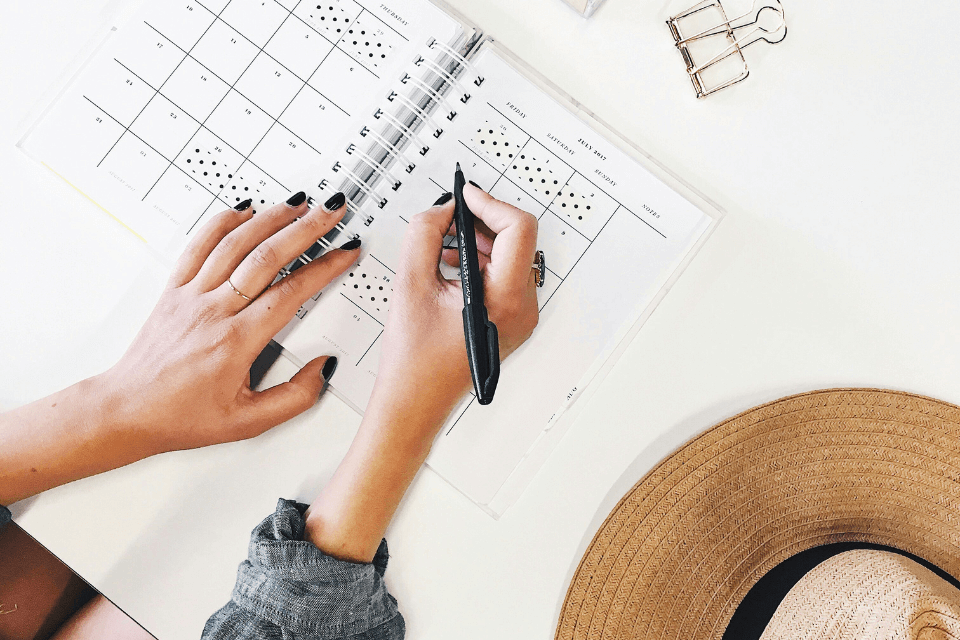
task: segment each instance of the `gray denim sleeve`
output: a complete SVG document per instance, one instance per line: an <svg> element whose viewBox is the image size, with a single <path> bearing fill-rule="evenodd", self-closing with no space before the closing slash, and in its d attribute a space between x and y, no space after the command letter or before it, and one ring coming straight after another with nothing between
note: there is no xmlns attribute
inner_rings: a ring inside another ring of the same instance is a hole
<svg viewBox="0 0 960 640"><path fill-rule="evenodd" d="M344 561L326 555L311 543L303 539L305 527L304 514L308 505L280 499L274 514L265 519L251 534L248 559L240 565L231 601L207 620L202 636L204 640L236 640L273 638L287 640L403 640L406 626L394 598L388 593L383 579L388 559L387 543L383 540L371 564L361 564Z"/></svg>
<svg viewBox="0 0 960 640"><path fill-rule="evenodd" d="M12 520L11 512L4 506L0 505L0 530L8 523Z"/></svg>

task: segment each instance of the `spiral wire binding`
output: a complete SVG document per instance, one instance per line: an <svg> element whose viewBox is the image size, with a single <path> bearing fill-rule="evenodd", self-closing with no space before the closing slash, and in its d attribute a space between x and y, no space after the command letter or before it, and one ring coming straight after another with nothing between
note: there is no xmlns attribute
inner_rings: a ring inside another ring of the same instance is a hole
<svg viewBox="0 0 960 640"><path fill-rule="evenodd" d="M462 88L458 80L437 63L420 55L413 63L420 68L425 66L431 69L432 72L443 78L445 82L451 86L456 86ZM469 100L470 94L463 90L463 96L460 100L465 103Z"/></svg>
<svg viewBox="0 0 960 640"><path fill-rule="evenodd" d="M382 209L387 203L387 199L371 188L367 181L363 180L351 171L347 169L338 162L334 165L333 170L338 173L342 172L348 181L352 183L365 195L376 202L377 206Z"/></svg>
<svg viewBox="0 0 960 640"><path fill-rule="evenodd" d="M400 150L379 133L365 126L361 131L360 135L365 137L369 135L373 137L378 145L384 150L386 156L391 156L398 161L402 160L406 165L405 169L409 174L415 169L416 165Z"/></svg>
<svg viewBox="0 0 960 640"><path fill-rule="evenodd" d="M403 183L398 179L386 168L384 164L378 163L370 156L366 153L360 150L356 145L351 143L346 149L346 153L357 156L361 161L376 172L383 178L391 182L391 189L396 191Z"/></svg>
<svg viewBox="0 0 960 640"><path fill-rule="evenodd" d="M426 155L430 148L419 136L397 118L393 115L380 109L375 112L374 117L378 119L384 118L398 130L404 134L408 142L412 140L416 141L421 146L420 155Z"/></svg>
<svg viewBox="0 0 960 640"><path fill-rule="evenodd" d="M399 100L402 105L403 105L425 123L429 122L432 126L438 124L432 117L406 96L396 92L392 92L388 95L387 99L392 102ZM444 133L442 127L437 126L433 134L437 139Z"/></svg>
<svg viewBox="0 0 960 640"><path fill-rule="evenodd" d="M444 95L453 88L461 89L460 102L466 104L471 96L462 86L459 77L467 68L477 76L474 84L480 86L484 80L466 58L450 46L431 37L427 42L427 49L442 52L436 61L421 55L414 60L415 66L426 69L426 79L416 77L406 72L399 81L406 86L412 86L412 95L423 94L417 99L392 90L387 97L387 101L401 105L395 114L379 108L373 117L386 123L381 133L365 125L359 133L361 137L370 139L371 145L365 152L352 142L346 149L347 155L356 156L357 162L352 171L338 161L332 166L333 172L343 175L344 180L339 189L334 189L327 179L322 179L317 186L324 191L343 191L346 197L347 214L335 227L335 233L348 233L347 227L354 218L360 219L365 226L370 226L375 220L374 215L363 211L371 201L381 210L386 206L388 200L372 187L381 179L389 183L393 190L399 189L402 184L389 169L392 163L403 164L407 173L412 173L416 166L403 151L412 141L421 146L421 156L430 150L417 133L418 129L429 126L433 129L433 136L439 138L444 131L430 112L442 104L448 113L445 119L453 121L457 114ZM278 274L278 280L315 259L334 246L327 237L323 237ZM407 118L400 114L405 111L410 112ZM309 198L310 207L314 206L314 199ZM359 238L354 233L351 238Z"/></svg>
<svg viewBox="0 0 960 640"><path fill-rule="evenodd" d="M425 82L419 78L405 74L400 83L407 84L412 81L417 88L431 96L437 103L442 105L448 112L447 119L452 121L456 117L457 112L449 103L447 96L437 92Z"/></svg>
<svg viewBox="0 0 960 640"><path fill-rule="evenodd" d="M438 40L432 38L428 43L428 48L432 49L437 48L455 60L462 68L470 70L472 74L477 76L473 83L477 86L481 86L484 80L474 65L458 52L448 45Z"/></svg>

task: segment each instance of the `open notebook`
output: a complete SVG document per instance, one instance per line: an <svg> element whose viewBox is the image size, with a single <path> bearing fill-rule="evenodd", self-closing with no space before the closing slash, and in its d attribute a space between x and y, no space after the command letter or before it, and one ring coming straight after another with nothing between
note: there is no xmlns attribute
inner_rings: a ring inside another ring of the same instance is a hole
<svg viewBox="0 0 960 640"><path fill-rule="evenodd" d="M533 337L504 364L495 402L483 408L468 394L442 431L427 464L495 517L514 501L573 419L575 404L607 369L722 216L713 205L607 129L476 28L443 5L422 0L185 0L175 3L149 0L135 18L111 34L20 145L171 260L208 217L249 197L260 210L302 189L319 202L340 189L349 197L345 221L303 256L305 262L357 235L364 240L359 264L313 299L276 338L298 365L322 353L341 358L333 388L339 396L362 412L375 382L381 337L406 220L451 188L456 161L482 189L539 217L539 248L546 252L547 284L538 293L542 319Z"/></svg>

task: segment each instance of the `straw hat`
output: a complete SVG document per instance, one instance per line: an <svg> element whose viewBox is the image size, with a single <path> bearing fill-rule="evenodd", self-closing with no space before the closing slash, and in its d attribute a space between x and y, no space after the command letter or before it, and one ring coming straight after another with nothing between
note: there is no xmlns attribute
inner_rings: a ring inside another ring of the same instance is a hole
<svg viewBox="0 0 960 640"><path fill-rule="evenodd" d="M949 581L960 575L960 407L912 394L872 389L837 389L800 394L754 408L710 429L663 460L626 494L601 526L576 570L562 609L556 633L557 640L631 638L720 639L745 596L767 572L799 553L832 542L860 542L902 550L939 568ZM904 577L875 558L843 554L801 579L782 602L766 631L792 628L774 626L801 619L811 600L849 610L865 602L861 586L869 582L869 571L886 571L895 584ZM960 612L947 604L950 592L960 604L960 593L951 584L932 583L918 564L911 603L936 601L947 618ZM896 562L911 560L886 552L856 551L892 556ZM823 586L824 571L836 587L833 592ZM955 636L938 627L936 639ZM810 637L791 632L787 637Z"/></svg>

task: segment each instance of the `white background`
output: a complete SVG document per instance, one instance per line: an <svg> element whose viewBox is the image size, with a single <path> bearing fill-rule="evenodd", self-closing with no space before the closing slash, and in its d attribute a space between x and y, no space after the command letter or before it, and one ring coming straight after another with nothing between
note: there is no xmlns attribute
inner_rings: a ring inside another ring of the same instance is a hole
<svg viewBox="0 0 960 640"><path fill-rule="evenodd" d="M948 29L960 22L960 6L943 0L930 2L814 3L786 1L789 34L784 44L748 48L752 77L733 89L697 102L663 20L688 6L688 0L610 0L587 22L556 0L457 0L452 4L525 60L725 208L729 215L632 344L522 498L496 522L427 470L416 480L387 535L393 555L387 581L401 602L410 638L550 637L572 567L608 508L657 460L692 435L741 410L786 394L833 386L872 386L908 390L960 403L959 213L955 195L960 167L957 70L960 46ZM138 275L153 261L145 246L102 211L13 147L80 50L127 0L7 2L0 11L0 279L0 406L14 407L100 371L116 360L145 317L156 294L155 279ZM333 397L303 416L254 441L156 458L28 500L14 507L18 522L162 639L197 638L206 616L226 601L251 528L270 511L277 496L311 499L334 469L360 419Z"/></svg>

